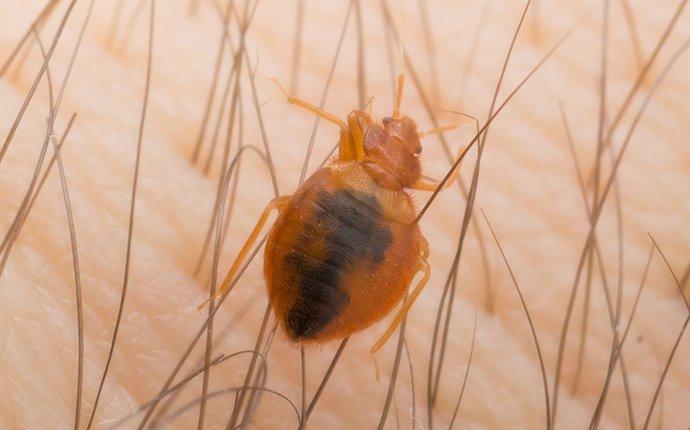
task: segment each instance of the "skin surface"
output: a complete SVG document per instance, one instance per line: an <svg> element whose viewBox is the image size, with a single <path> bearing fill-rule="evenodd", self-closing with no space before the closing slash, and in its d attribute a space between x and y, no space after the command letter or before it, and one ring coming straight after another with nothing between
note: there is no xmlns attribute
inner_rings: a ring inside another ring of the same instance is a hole
<svg viewBox="0 0 690 430"><path fill-rule="evenodd" d="M484 210L499 238L530 310L543 354L551 394L553 389L561 325L589 224L559 111L559 101L567 114L583 177L588 178L596 161L599 96L602 3L596 6L577 30L505 108L491 128L483 156L474 214L486 250L488 269L484 271L477 231L470 227L462 254L442 376L433 416L434 429L449 426L465 375L476 318L472 365L455 426L467 428L543 428L545 404L537 356L520 300L479 209ZM214 204L225 137L225 121L209 173L204 168L221 97L217 95L199 162L190 162L203 117L222 28L222 14L205 0L191 16L189 1L159 0L156 5L151 84L143 136L127 295L117 342L93 426L107 429L156 395L208 314L195 308L207 298L212 259L207 257L197 278L194 274ZM55 125L59 137L73 112L79 113L62 152L77 237L83 298L84 372L80 429L87 425L110 346L124 279L132 182L146 74L149 5L126 0L113 38L110 33L118 1L96 1ZM56 165L12 248L0 280L0 428L74 428L78 361L77 312L70 234ZM627 323L654 236L681 283L690 257L690 100L690 56L684 54L670 72L645 111L617 173L624 248L620 332ZM396 2L392 14L409 57L435 109L462 111L485 120L505 55L522 10L522 2L491 2L469 75L464 74L484 3L444 0L427 3L437 67L430 67L418 1ZM246 39L252 67L258 62L256 85L280 194L294 192L315 118L285 102L269 78L291 83L296 2L265 0L259 4ZM642 428L664 366L688 313L668 268L656 252L623 350L636 428ZM374 428L380 420L396 349L397 335L378 353L379 381L368 350L389 323L387 319L352 337L308 422L310 428ZM455 185L439 195L420 223L430 246L431 280L409 313L406 335L415 379L417 428L427 428L427 364L436 314L461 227L465 201ZM613 338L599 270L593 270L585 356L578 388L574 388L586 269L585 265L565 348L556 428L584 428L590 421L606 375ZM0 166L0 224L4 236L25 197L44 139L50 96L43 78ZM348 2L307 2L303 19L302 52L295 94L318 104L333 58ZM499 103L591 5L584 1L533 2L510 61ZM213 356L253 349L267 303L260 256L252 263L215 318ZM221 280L265 205L275 196L271 178L261 159L249 150L243 158L236 203L218 267ZM640 71L621 3L610 2L606 124L610 124ZM379 2L361 2L366 53L366 98L373 96L374 117L391 115L392 83ZM650 421L650 427L687 428L690 423L690 339L681 338ZM356 26L351 18L325 108L341 118L358 105ZM35 44L20 70L16 62L0 80L0 136L5 139L43 60ZM300 350L278 332L269 351L267 387L288 396L301 410ZM676 9L677 1L630 0L643 59L649 57ZM46 2L0 0L0 62L5 60ZM639 106L670 57L690 35L690 12L684 11L611 142L617 153ZM610 292L615 301L619 272L615 195L611 190L596 232ZM89 4L79 1L49 65L57 93ZM266 392L252 419L251 428L297 428L295 413L286 401ZM412 427L410 372L403 357L386 427ZM630 427L620 370L615 369L600 422L603 429ZM158 423L167 428L195 428L198 417L198 404L171 419L167 417L201 396L202 376L190 383ZM251 355L243 354L212 368L209 392L243 385ZM306 350L307 401L312 397L339 343L332 342ZM264 150L245 68L242 77L244 142ZM440 143L433 135L423 140L423 167L430 176L442 177L450 166ZM232 412L233 394L209 398L205 414L205 428L224 428ZM424 129L433 127L409 74L401 109ZM321 122L308 172L313 172L338 140L337 127ZM62 1L39 32L48 48L67 3ZM473 123L446 134L452 153L474 137ZM203 365L204 336L180 373L186 375ZM476 159L473 149L462 165L461 179L469 185ZM611 169L609 150L603 149L600 197ZM219 82L219 94L229 73L227 50ZM457 115L436 110L440 123L457 121ZM416 192L415 200L420 208L430 193ZM121 428L136 428L142 413ZM240 41L235 22L231 20L234 43Z"/></svg>

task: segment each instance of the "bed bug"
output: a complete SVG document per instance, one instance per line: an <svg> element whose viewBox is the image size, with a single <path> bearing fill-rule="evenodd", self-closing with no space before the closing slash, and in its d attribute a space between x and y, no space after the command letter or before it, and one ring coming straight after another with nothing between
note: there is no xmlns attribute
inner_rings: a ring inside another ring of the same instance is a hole
<svg viewBox="0 0 690 430"><path fill-rule="evenodd" d="M267 222L272 211L277 210L279 215L269 231L264 253L264 277L272 308L287 337L297 343L323 342L344 337L366 328L387 315L402 300L418 272L422 275L386 331L371 349L373 354L383 345L401 322L430 277L429 248L416 220L416 213L409 190L434 191L441 183L422 175L420 156L422 149L420 137L456 126L445 126L420 134L413 119L400 115L404 76L398 76L395 106L392 115L377 123L367 111L352 110L345 121L299 98L287 96L287 102L310 111L340 128L337 156L303 183L292 195L278 197L267 205L228 273L217 295L227 292L236 273ZM444 186L451 184L457 174L457 168Z"/></svg>

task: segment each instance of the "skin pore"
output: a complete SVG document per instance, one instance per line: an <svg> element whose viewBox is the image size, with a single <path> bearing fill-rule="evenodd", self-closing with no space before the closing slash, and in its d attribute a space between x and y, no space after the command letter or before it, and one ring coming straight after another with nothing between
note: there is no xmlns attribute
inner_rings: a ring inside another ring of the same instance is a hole
<svg viewBox="0 0 690 430"><path fill-rule="evenodd" d="M262 0L256 7L238 1L229 15L224 1L157 0L150 39L150 2L108 0L96 1L54 122L55 142L59 144L73 114L77 113L56 162L45 128L89 8L89 1L76 2L49 63L52 96L44 73L15 133L11 127L44 62L37 35L47 55L71 1L0 1L1 68L34 21L36 28L0 78L0 137L13 136L0 162L0 225L4 239L21 209L27 190L40 191L18 235L3 246L0 282L0 428L74 428L78 397L80 429L87 427L108 356L123 289L127 286L115 348L92 424L94 428L137 428L146 412L120 423L156 396L206 319L210 279L222 280L266 203L296 190L314 125L314 116L287 103L271 79L287 84L287 92L318 105L329 82L324 109L344 120L351 109L370 106L376 119L390 115L400 60L398 35L408 62L402 112L424 130L436 127L425 107L425 96L439 125L460 122L462 126L443 135L451 155L475 137L475 123L452 112L474 115L484 125L508 49L525 6L523 2L391 1L327 2ZM554 423L560 429L589 427L604 386L608 389L597 421L606 428L648 427L687 428L690 423L690 340L681 337L657 395L657 387L689 312L678 289L687 289L690 248L690 148L689 55L682 53L652 96L632 134L610 187L605 187L636 115L677 51L687 42L690 13L682 11L621 120L616 117L682 1L533 1L521 26L494 110L586 12L586 18L495 118L483 147L475 201L457 273L440 376L436 377L441 338L436 343L434 367L429 379L429 358L438 310L457 246L467 200L456 184L441 192L421 219L421 229L430 244L431 279L409 313L393 397L386 399L398 344L397 332L372 360L369 351L396 312L350 339L308 420L309 428L373 428L389 404L385 428L459 428L545 428L546 406L539 360L530 327L509 271L480 209L486 214L529 310L544 362L551 412L557 372L560 386ZM249 368L262 369L263 358L252 354L262 323L271 329L275 320L263 318L267 303L260 252L214 316L212 345L207 348L205 331L172 386L210 361L203 418L205 428L225 428ZM253 428L297 428L296 412L307 407L339 346L338 341L304 349L306 394L302 395L302 352L278 330L268 351L265 389L248 425ZM167 428L195 428L205 379L201 373L176 395L174 403L160 402L147 422ZM213 275L215 234L197 272L222 173L231 164L241 141L245 149L227 188L230 220ZM583 261L559 373L557 367L562 326L593 213L603 195L607 195L596 229L596 245ZM423 137L423 172L440 179L451 165L437 134ZM321 120L306 173L311 174L328 155L338 139L338 128ZM79 396L79 343L73 241L77 244L83 325L83 388ZM618 363L605 383L613 348L623 335L636 302L634 317L622 349L626 380ZM462 162L460 176L469 192L477 159L476 146ZM206 110L219 48L223 50L211 109ZM432 418L428 417L428 382L438 380ZM131 203L138 144L141 148L134 207ZM74 229L71 236L65 204L66 184ZM414 192L419 209L432 193ZM335 67L333 62L346 18L347 26ZM239 26L244 17L251 20L244 40ZM43 158L35 186L31 186L36 164ZM51 164L50 174L39 188L42 171ZM236 91L233 58L241 77ZM250 390L243 395L245 405L255 398ZM127 257L132 207L131 254ZM45 19L35 20L49 3Z"/></svg>

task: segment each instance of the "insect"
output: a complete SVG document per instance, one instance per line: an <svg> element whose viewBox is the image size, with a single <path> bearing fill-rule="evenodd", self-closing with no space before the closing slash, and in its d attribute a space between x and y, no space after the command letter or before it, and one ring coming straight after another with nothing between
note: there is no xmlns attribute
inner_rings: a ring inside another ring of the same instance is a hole
<svg viewBox="0 0 690 430"><path fill-rule="evenodd" d="M420 134L412 118L399 115L405 76L400 74L397 81L396 100L392 115L377 123L367 111L352 110L345 121L303 100L288 95L287 102L310 111L341 128L337 156L324 167L318 170L291 195L278 197L267 205L217 292L217 297L227 292L236 273L263 229L272 211L277 210L279 215L270 230L264 252L264 275L272 309L288 338L297 343L321 342L344 337L368 327L388 314L402 299L418 273L423 274L385 332L372 348L372 354L383 345L399 325L430 277L429 246L419 227L409 190L433 191L441 184L422 175L420 156L422 149L420 137L456 126L443 126ZM457 168L444 186L451 184L457 174Z"/></svg>

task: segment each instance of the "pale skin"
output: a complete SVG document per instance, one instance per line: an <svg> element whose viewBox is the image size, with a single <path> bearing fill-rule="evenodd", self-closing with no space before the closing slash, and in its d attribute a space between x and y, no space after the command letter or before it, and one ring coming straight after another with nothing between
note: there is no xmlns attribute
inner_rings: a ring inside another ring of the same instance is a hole
<svg viewBox="0 0 690 430"><path fill-rule="evenodd" d="M597 9L508 105L493 124L484 152L474 213L486 248L493 299L491 305L476 230L470 227L461 260L442 377L434 411L434 428L448 428L468 362L476 314L477 327L471 372L454 426L476 428L544 428L544 400L537 356L524 313L504 263L478 209L486 211L524 295L540 341L549 383L553 387L561 326L588 222L558 107L562 102L586 183L594 166L599 106L601 7ZM189 1L158 1L149 105L144 130L128 289L119 336L93 428L107 428L155 396L208 314L195 309L208 298L209 256L197 278L193 276L214 203L226 123L221 124L216 159L207 176L203 170L218 111L218 93L198 165L189 162L197 138L212 75L222 18L210 2L201 1L196 17L188 16ZM144 87L147 53L148 6L142 8L129 39L123 35L138 2L126 2L113 44L107 46L117 1L97 1L54 128L59 139L73 111L79 113L62 151L78 243L84 312L84 386L80 429L87 424L108 352L122 287L134 160ZM55 166L12 249L0 281L0 428L73 428L77 386L78 337L72 253L58 171ZM660 87L639 123L618 171L625 248L620 331L626 326L654 236L681 284L689 257L690 104L689 57L683 56ZM439 123L431 122L409 74L400 110L424 131L422 159L428 185L446 175L449 163L433 129L459 121L448 109L485 119L504 56L524 4L510 1L490 8L464 93L458 93L483 2L427 2L437 60L439 99L430 99ZM263 117L281 196L294 193L315 116L287 103L270 79L291 82L295 3L261 1L246 39L253 68L259 54L256 84ZM636 426L642 429L657 383L688 312L660 253L655 254L624 350ZM369 351L396 317L397 309L381 322L352 337L309 420L309 428L376 428L385 398L397 341L396 332L377 354L380 378L377 382ZM426 402L427 363L436 310L454 254L465 204L456 184L441 192L420 223L429 244L430 279L407 315L406 338L415 372L417 428L428 426ZM568 334L558 402L557 428L584 428L589 423L606 374L611 346L611 326L598 270L593 270L586 350L579 385L573 390L587 264ZM24 197L44 139L49 95L43 80L0 166L0 224L3 238ZM298 84L289 94L318 105L348 3L306 2ZM266 304L260 252L215 316L213 357L253 348ZM499 99L499 103L590 6L587 2L539 2L525 22ZM276 196L269 173L260 158L245 152L230 230L219 262L218 279L223 280L265 206ZM396 72L389 70L379 2L362 2L367 41L366 98L374 97L371 112L377 120L392 113ZM611 2L606 125L610 123L640 71L620 3ZM681 338L649 425L680 429L690 426L690 339ZM324 109L343 120L352 109L361 108L357 88L356 33L353 15ZM300 350L277 333L268 356L269 376L265 386L286 395L301 409ZM42 62L36 45L21 70L11 67L0 81L0 136L4 140ZM416 1L393 11L404 46L430 98L435 90ZM668 24L677 2L630 1L645 61ZM45 3L2 0L0 19L0 61L4 61ZM613 189L596 232L613 301L618 283L618 243ZM638 106L690 29L690 13L683 13L630 111L612 140L617 152ZM297 428L294 410L277 396L265 393L253 418L253 428ZM411 388L407 361L403 356L386 428L411 428ZM601 428L628 428L629 421L620 368L615 369L602 415ZM50 64L54 86L59 87L88 4L79 2ZM246 353L212 368L209 392L242 385L251 355ZM339 344L335 342L306 349L308 402ZM243 67L244 143L264 148L252 100L252 90ZM206 405L205 428L225 428L235 397L227 394L211 398ZM308 172L313 172L339 139L338 127L322 121ZM454 130L443 130L453 155L475 136L473 123ZM202 376L198 376L168 410L167 416L200 396ZM165 424L170 428L195 428L199 405ZM59 4L40 37L49 46L65 5ZM180 374L185 376L203 364L204 336ZM473 149L461 166L460 177L469 185L477 155ZM609 150L604 148L601 191L610 171ZM431 193L416 190L415 200L420 208ZM218 92L228 74L227 52ZM142 414L122 426L134 429ZM233 44L240 39L233 22Z"/></svg>

